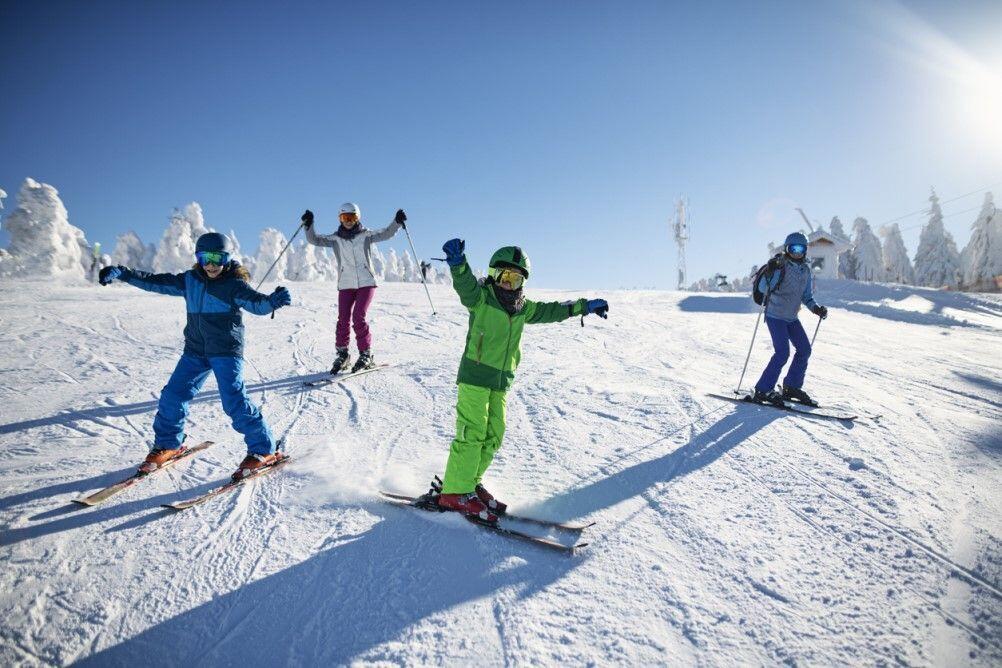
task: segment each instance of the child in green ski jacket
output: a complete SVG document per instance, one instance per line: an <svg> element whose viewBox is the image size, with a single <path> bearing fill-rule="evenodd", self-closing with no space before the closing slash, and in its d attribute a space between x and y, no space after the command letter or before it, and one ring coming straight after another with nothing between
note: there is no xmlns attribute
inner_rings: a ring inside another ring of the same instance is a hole
<svg viewBox="0 0 1002 668"><path fill-rule="evenodd" d="M591 313L607 318L608 303L601 299L582 299L572 302L537 302L525 299L521 292L530 270L529 259L519 247L507 246L496 251L489 262L489 277L479 282L473 274L464 254L465 241L453 238L442 247L453 278L453 286L470 315L465 348L458 372L457 433L452 443L438 504L442 507L476 517L482 521L493 522L506 511L506 505L496 500L480 482L501 444L505 429L506 394L520 360L520 341L524 324L557 322Z"/></svg>

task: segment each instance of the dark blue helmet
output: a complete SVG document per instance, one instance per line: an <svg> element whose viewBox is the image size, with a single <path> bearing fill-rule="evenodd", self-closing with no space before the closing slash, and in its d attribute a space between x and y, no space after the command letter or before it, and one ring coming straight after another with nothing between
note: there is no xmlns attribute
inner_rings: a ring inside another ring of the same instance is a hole
<svg viewBox="0 0 1002 668"><path fill-rule="evenodd" d="M788 235L785 240L784 245L784 251L789 255L802 258L806 253L808 241L805 235L799 232L795 232Z"/></svg>
<svg viewBox="0 0 1002 668"><path fill-rule="evenodd" d="M214 232L210 232L200 236L196 243L196 253L210 251L215 252L232 253L232 245L228 237L222 233Z"/></svg>

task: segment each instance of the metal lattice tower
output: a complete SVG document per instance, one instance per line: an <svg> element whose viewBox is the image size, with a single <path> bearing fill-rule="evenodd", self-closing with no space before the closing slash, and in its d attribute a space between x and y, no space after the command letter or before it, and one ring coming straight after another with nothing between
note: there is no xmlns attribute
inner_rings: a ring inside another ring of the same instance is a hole
<svg viewBox="0 0 1002 668"><path fill-rule="evenodd" d="M681 195L676 201L673 229L674 229L674 236L678 249L677 267L678 275L678 290L686 290L686 268L685 245L689 237L689 221L688 217L689 203L687 197Z"/></svg>

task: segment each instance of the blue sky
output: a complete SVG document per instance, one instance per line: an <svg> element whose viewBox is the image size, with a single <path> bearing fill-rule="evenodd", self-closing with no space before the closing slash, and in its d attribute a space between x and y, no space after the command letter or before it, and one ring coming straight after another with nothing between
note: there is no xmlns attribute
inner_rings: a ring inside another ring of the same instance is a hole
<svg viewBox="0 0 1002 668"><path fill-rule="evenodd" d="M3 65L0 125L0 187L8 191L7 212L16 205L16 191L26 176L57 186L75 224L110 250L117 234L134 228L145 241L158 241L173 207L198 200L211 227L235 230L245 250L256 248L258 231L270 225L292 234L304 207L316 211L321 231L332 231L341 201L357 201L370 228L387 222L399 206L407 209L419 254L437 255L442 242L456 235L466 239L471 260L482 265L497 246L519 243L534 261L533 285L553 287L674 287L675 251L668 224L676 194L688 194L693 212L693 237L688 250L690 280L720 271L734 275L763 260L766 244L800 225L794 205L825 224L836 213L848 227L858 214L877 224L922 208L933 185L945 200L992 185L1002 198L1002 52L1002 3L812 3L527 2L47 3L13 1L0 5L0 61ZM948 228L965 244L975 212L949 216L981 204L978 194L944 206ZM914 252L919 230L905 231L906 244ZM900 221L903 228L923 222L917 216ZM403 251L403 237L389 244Z"/></svg>

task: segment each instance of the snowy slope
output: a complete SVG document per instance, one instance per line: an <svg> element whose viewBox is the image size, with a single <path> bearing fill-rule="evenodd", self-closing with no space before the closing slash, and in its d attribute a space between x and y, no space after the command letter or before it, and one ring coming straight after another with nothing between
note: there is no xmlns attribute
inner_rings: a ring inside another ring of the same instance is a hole
<svg viewBox="0 0 1002 668"><path fill-rule="evenodd" d="M443 469L454 421L454 379L467 319L450 287L431 287L440 315L432 319L421 285L382 285L372 312L377 355L395 367L327 388L303 392L300 381L329 365L332 353L332 285L294 284L294 305L272 319L247 316L249 383L276 433L285 437L293 464L235 494L175 516L157 504L188 497L228 475L244 453L210 385L192 408L190 436L218 441L209 451L91 510L69 502L128 473L144 454L158 393L179 355L184 303L124 286L77 288L18 282L0 296L0 628L0 665L329 665L353 663L470 665L839 664L999 665L1002 655L1002 302L987 297L840 283L821 285L817 296L835 307L820 331L807 387L821 398L847 401L883 417L845 425L719 401L705 394L735 384L756 317L746 296L647 292L611 292L611 319L527 327L522 367L509 398L507 440L486 482L517 511L554 518L595 521L588 547L569 557L487 533L455 517L420 513L378 502L377 488L418 493ZM756 377L769 353L761 337L751 363ZM592 295L538 290L534 298L555 299Z"/></svg>

